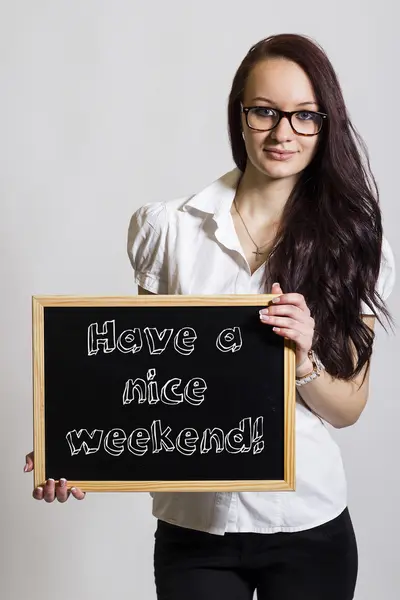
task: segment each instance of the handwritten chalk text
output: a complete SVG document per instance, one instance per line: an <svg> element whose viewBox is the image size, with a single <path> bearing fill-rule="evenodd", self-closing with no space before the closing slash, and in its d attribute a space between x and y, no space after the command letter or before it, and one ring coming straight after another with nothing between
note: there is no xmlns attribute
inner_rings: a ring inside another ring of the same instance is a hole
<svg viewBox="0 0 400 600"><path fill-rule="evenodd" d="M151 424L150 429L139 427L133 430L128 437L123 429L117 428L111 430L106 433L100 429L95 429L91 433L86 429L69 431L66 435L71 454L75 456L82 452L87 455L97 453L102 445L105 452L112 456L119 456L125 449L137 456L142 456L149 451L154 455L164 451L168 453L176 451L186 456L192 455L196 452L202 454L207 453L214 449L216 453L226 452L232 454L251 452L256 455L264 450L263 431L263 417L261 416L253 421L251 417L247 417L241 420L238 427L231 429L226 433L220 428L207 428L202 433L193 428L186 428L173 435L170 425L163 426L160 420L154 420Z"/></svg>

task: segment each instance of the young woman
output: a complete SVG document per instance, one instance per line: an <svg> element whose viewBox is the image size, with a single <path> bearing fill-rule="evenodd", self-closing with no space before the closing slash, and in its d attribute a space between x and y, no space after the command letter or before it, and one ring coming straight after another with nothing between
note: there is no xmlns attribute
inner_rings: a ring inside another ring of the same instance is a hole
<svg viewBox="0 0 400 600"><path fill-rule="evenodd" d="M288 34L269 37L249 49L234 78L228 105L229 132L235 168L192 197L146 204L134 213L129 226L128 251L140 293L183 294L279 293L279 301L264 309L260 322L296 342L297 378L296 427L296 492L185 493L153 493L153 513L157 520L154 561L156 587L159 600L215 600L220 598L251 600L256 589L259 600L350 600L354 594L358 567L357 544L347 504L346 483L340 450L326 426L347 427L355 423L366 406L375 321L392 320L385 304L395 281L394 257L383 232L377 189L367 161L363 162L359 147L361 141L350 122L336 74L324 51L313 41L302 36ZM51 482L33 494L38 499L66 501L69 492ZM27 471L33 468L32 455L27 456ZM82 498L84 493L77 489L74 496Z"/></svg>

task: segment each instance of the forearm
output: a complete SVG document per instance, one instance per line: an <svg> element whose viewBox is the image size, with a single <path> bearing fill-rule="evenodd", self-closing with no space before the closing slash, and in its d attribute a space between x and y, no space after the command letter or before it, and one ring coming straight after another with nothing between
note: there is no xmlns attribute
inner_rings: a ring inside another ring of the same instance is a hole
<svg viewBox="0 0 400 600"><path fill-rule="evenodd" d="M331 377L324 369L319 377L304 385L296 388L306 405L323 419L336 428L341 428L353 425L358 419L366 403L368 395L368 382L359 389L360 383L359 377L352 381L344 381ZM312 364L310 360L302 368L298 370L297 376L302 377L312 370Z"/></svg>

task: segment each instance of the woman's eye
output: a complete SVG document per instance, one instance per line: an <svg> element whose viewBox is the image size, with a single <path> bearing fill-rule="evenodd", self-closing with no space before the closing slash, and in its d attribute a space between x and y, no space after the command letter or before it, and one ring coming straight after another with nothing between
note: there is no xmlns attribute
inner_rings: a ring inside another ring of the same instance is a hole
<svg viewBox="0 0 400 600"><path fill-rule="evenodd" d="M255 114L259 117L270 117L275 115L275 111L272 111L274 110L268 108L264 108L260 107L261 108L257 108L254 110Z"/></svg>
<svg viewBox="0 0 400 600"><path fill-rule="evenodd" d="M301 111L296 114L297 118L298 118L301 120L311 120L315 118L315 117L314 113L306 111Z"/></svg>

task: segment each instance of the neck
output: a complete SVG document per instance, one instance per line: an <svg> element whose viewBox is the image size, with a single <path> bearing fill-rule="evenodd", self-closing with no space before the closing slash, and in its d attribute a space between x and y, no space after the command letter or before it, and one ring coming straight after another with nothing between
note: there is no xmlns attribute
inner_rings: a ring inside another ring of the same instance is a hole
<svg viewBox="0 0 400 600"><path fill-rule="evenodd" d="M242 176L237 189L235 200L242 214L253 220L266 224L279 223L287 200L297 180L295 176L286 178L276 179L272 179L259 171L248 161L245 171Z"/></svg>

